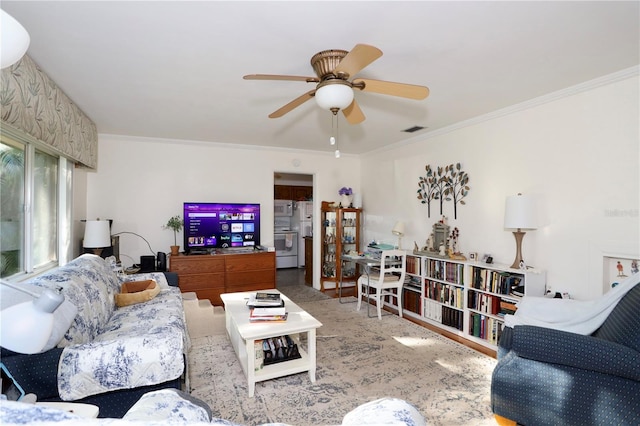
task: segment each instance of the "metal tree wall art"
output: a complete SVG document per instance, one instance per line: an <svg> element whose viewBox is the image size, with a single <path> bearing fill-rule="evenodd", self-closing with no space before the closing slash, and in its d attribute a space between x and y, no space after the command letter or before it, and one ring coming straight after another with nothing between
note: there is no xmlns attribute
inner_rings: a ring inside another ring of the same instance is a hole
<svg viewBox="0 0 640 426"><path fill-rule="evenodd" d="M428 212L428 217L430 217L430 204L434 197L435 192L435 188L434 184L437 179L434 174L432 170L430 165L425 165L426 175L423 177L419 177L418 184L419 188L417 192L418 196L417 197L422 204L427 204Z"/></svg>
<svg viewBox="0 0 640 426"><path fill-rule="evenodd" d="M437 167L434 185L434 198L439 200L440 210L440 215L444 214L443 213L443 205L446 198L446 191L448 184L448 180L446 175L444 174L445 170L443 167Z"/></svg>
<svg viewBox="0 0 640 426"><path fill-rule="evenodd" d="M419 177L417 195L417 197L422 204L427 204L428 210L428 217L430 217L430 204L432 200L439 200L440 204L440 216L443 212L443 203L446 201L453 201L454 205L454 219L457 219L457 204L465 205L463 200L467 195L470 188L468 185L469 177L467 173L461 170L461 164L457 163L442 167L438 167L435 173L429 164L425 166L426 175Z"/></svg>
<svg viewBox="0 0 640 426"><path fill-rule="evenodd" d="M452 200L454 209L454 219L457 219L457 204L465 205L464 199L468 193L469 189L468 183L469 178L467 173L461 170L461 164L457 163L455 166L452 164L445 167L447 174L445 178L447 181L447 185L444 194L447 200Z"/></svg>

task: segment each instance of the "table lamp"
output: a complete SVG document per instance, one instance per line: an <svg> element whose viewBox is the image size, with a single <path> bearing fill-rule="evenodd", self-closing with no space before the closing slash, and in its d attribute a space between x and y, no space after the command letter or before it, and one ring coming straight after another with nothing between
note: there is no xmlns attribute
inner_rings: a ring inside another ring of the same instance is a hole
<svg viewBox="0 0 640 426"><path fill-rule="evenodd" d="M392 230L392 233L398 237L398 243L397 248L401 250L401 239L405 232L405 226L404 222L400 221L399 221L397 222L396 222Z"/></svg>
<svg viewBox="0 0 640 426"><path fill-rule="evenodd" d="M92 248L94 254L100 256L104 247L111 247L111 241L109 220L100 220L90 221L86 221L83 245L84 248Z"/></svg>
<svg viewBox="0 0 640 426"><path fill-rule="evenodd" d="M5 348L17 353L30 354L39 353L45 346L51 336L54 324L54 317L53 312L64 302L64 296L49 289L45 289L41 294L36 293L14 285L1 279L0 284L33 296L35 300L19 303L2 310L0 314L0 345Z"/></svg>
<svg viewBox="0 0 640 426"><path fill-rule="evenodd" d="M531 197L520 194L507 197L505 205L504 229L516 229L513 233L515 238L517 251L516 256L511 268L519 269L523 263L522 252L522 241L525 234L524 230L535 230L537 227L537 214L535 200Z"/></svg>

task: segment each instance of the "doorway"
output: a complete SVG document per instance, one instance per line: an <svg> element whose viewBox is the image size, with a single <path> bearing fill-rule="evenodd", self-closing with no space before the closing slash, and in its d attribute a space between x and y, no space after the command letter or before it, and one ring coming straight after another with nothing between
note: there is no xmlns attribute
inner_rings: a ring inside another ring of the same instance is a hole
<svg viewBox="0 0 640 426"><path fill-rule="evenodd" d="M290 257L287 262L281 262L277 270L277 280L291 281L291 275L304 276L304 280L292 280L312 285L313 278L312 264L308 265L310 259L313 259L313 244L310 240L313 236L313 221L314 203L313 199L314 179L313 174L304 174L284 172L274 172L274 205L286 202L291 202L292 208L291 215L286 215L281 212L276 215L274 210L274 241L284 238L286 248L296 247L296 254ZM295 238L295 244L286 242Z"/></svg>

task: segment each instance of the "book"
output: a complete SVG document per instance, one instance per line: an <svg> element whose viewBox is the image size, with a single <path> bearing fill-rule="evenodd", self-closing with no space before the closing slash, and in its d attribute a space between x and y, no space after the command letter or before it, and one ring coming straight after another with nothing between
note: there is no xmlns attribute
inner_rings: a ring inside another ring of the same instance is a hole
<svg viewBox="0 0 640 426"><path fill-rule="evenodd" d="M258 293L250 295L247 301L247 305L251 308L260 307L284 307L285 305L284 300L281 299L279 294L274 294L278 296L277 300L273 297L261 297L259 300L257 296Z"/></svg>
<svg viewBox="0 0 640 426"><path fill-rule="evenodd" d="M254 307L251 312L251 316L266 316L285 315L286 311L285 307Z"/></svg>
<svg viewBox="0 0 640 426"><path fill-rule="evenodd" d="M289 313L285 312L284 314L268 315L254 315L254 311L256 308L250 309L250 314L249 318L250 322L285 322Z"/></svg>
<svg viewBox="0 0 640 426"><path fill-rule="evenodd" d="M255 300L259 302L268 303L279 304L281 300L280 294L278 293L257 292L255 295Z"/></svg>

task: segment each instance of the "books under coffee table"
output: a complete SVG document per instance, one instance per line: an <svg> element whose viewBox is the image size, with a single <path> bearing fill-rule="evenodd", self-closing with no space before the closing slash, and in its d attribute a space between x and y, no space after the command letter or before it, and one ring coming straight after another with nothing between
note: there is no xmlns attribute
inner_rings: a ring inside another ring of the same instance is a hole
<svg viewBox="0 0 640 426"><path fill-rule="evenodd" d="M251 322L247 302L254 293L246 292L242 293L227 293L220 296L224 304L225 312L226 329L233 347L247 379L249 396L253 397L255 390L255 383L279 377L308 371L311 382L315 382L316 360L316 329L323 325L297 305L289 300L285 295L279 294L285 303L287 314L287 320L283 322L271 321L257 322ZM256 371L255 342L279 336L289 336L297 346L300 357L286 361L267 365ZM306 335L306 351L300 343L300 335ZM269 290L270 294L278 290Z"/></svg>

